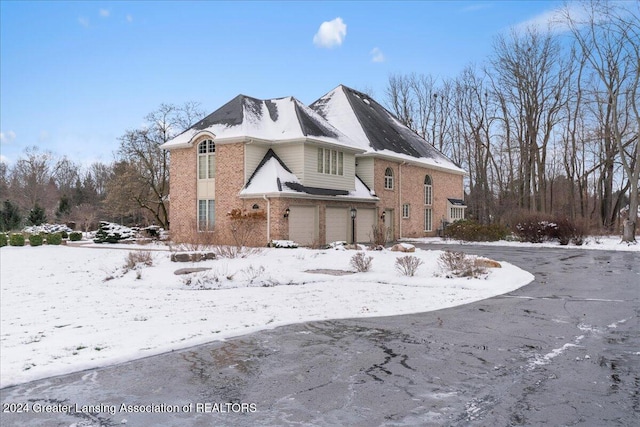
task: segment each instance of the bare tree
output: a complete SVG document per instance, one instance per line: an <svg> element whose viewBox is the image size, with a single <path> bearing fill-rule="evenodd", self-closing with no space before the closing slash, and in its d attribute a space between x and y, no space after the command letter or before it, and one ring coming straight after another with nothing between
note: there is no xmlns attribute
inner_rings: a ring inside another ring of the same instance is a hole
<svg viewBox="0 0 640 427"><path fill-rule="evenodd" d="M120 147L118 153L119 160L129 166L126 170L126 187L119 187L127 190L126 194L134 200L138 206L152 215L157 224L165 228L169 227L167 206L169 190L169 153L159 147L190 126L204 115L198 109L198 104L190 102L180 107L168 104L163 104L155 111L145 117L147 125L143 128L126 131L120 139ZM111 186L111 191L119 191L118 187Z"/></svg>
<svg viewBox="0 0 640 427"><path fill-rule="evenodd" d="M48 151L41 151L35 146L25 148L24 157L19 158L12 170L11 179L12 194L18 204L23 210L28 211L38 204L47 210L52 214L58 199L58 195L53 178L54 164L53 154Z"/></svg>
<svg viewBox="0 0 640 427"><path fill-rule="evenodd" d="M628 215L623 224L623 241L634 242L638 218L638 182L640 178L640 112L639 100L640 94L640 6L639 2L615 3L596 1L582 4L584 14L577 14L567 7L564 16L573 35L595 75L597 82L597 101L602 111L606 111L602 136L616 148L628 182L629 194L629 204Z"/></svg>
<svg viewBox="0 0 640 427"><path fill-rule="evenodd" d="M552 134L553 127L559 122L560 112L565 98L563 93L566 89L566 65L562 59L560 46L554 35L549 32L544 33L530 26L524 33L513 31L509 38L501 35L495 41L495 55L491 60L498 90L502 94L510 115L518 121L519 131L519 146L520 165L523 172L520 187L521 206L526 209L547 212L547 176L546 172L547 160L547 150Z"/></svg>

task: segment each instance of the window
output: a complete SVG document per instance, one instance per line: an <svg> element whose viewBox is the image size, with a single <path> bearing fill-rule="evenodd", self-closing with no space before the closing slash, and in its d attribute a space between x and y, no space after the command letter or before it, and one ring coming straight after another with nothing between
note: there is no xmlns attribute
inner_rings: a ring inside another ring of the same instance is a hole
<svg viewBox="0 0 640 427"><path fill-rule="evenodd" d="M387 189L392 190L394 185L393 180L393 170L390 168L386 168L384 178L384 188Z"/></svg>
<svg viewBox="0 0 640 427"><path fill-rule="evenodd" d="M344 153L336 150L318 148L317 155L317 171L318 173L334 175L344 175Z"/></svg>
<svg viewBox="0 0 640 427"><path fill-rule="evenodd" d="M461 207L451 207L450 210L450 217L451 221L455 221L457 220L464 219L465 208Z"/></svg>
<svg viewBox="0 0 640 427"><path fill-rule="evenodd" d="M424 217L424 232L428 232L432 231L432 209L430 208L425 208Z"/></svg>
<svg viewBox="0 0 640 427"><path fill-rule="evenodd" d="M430 176L426 174L424 182L424 192L425 202L424 204L428 206L432 205L432 180Z"/></svg>
<svg viewBox="0 0 640 427"><path fill-rule="evenodd" d="M402 207L402 217L405 218L409 218L410 216L410 205L408 204L403 204Z"/></svg>
<svg viewBox="0 0 640 427"><path fill-rule="evenodd" d="M215 178L215 145L213 140L206 140L201 142L198 146L198 179L211 179Z"/></svg>
<svg viewBox="0 0 640 427"><path fill-rule="evenodd" d="M201 231L205 231L213 229L215 222L215 200L198 200L198 229Z"/></svg>

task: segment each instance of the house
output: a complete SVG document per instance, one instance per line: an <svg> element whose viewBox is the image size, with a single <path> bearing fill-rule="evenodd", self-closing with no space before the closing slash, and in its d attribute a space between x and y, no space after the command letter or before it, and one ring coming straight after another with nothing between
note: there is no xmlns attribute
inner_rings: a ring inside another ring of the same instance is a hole
<svg viewBox="0 0 640 427"><path fill-rule="evenodd" d="M170 228L175 241L188 241L197 233L207 233L211 240L224 244L234 243L231 229L234 224L228 213L235 209L264 213L252 233L250 245L261 246L278 239L292 240L304 245L325 244L337 240L371 242L374 228L384 224L388 240L435 235L443 223L464 217L463 170L396 119L393 115L369 96L342 85L307 106L292 97L265 100L239 95L161 147L171 152Z"/></svg>

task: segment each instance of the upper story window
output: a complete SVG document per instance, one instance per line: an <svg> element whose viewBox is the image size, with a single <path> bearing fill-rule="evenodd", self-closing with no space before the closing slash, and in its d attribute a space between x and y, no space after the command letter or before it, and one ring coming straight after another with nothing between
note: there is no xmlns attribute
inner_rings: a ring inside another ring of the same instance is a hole
<svg viewBox="0 0 640 427"><path fill-rule="evenodd" d="M216 166L215 161L215 145L213 140L208 139L203 141L199 143L198 148L198 179L211 179L215 178L215 170Z"/></svg>
<svg viewBox="0 0 640 427"><path fill-rule="evenodd" d="M317 155L317 171L318 173L344 176L344 153L340 151L322 148L318 148Z"/></svg>
<svg viewBox="0 0 640 427"><path fill-rule="evenodd" d="M384 176L384 188L387 189L392 190L394 187L394 181L393 170L390 168L386 168Z"/></svg>
<svg viewBox="0 0 640 427"><path fill-rule="evenodd" d="M430 176L426 174L424 182L424 191L425 205L432 205L432 201L433 197L432 192L432 180Z"/></svg>

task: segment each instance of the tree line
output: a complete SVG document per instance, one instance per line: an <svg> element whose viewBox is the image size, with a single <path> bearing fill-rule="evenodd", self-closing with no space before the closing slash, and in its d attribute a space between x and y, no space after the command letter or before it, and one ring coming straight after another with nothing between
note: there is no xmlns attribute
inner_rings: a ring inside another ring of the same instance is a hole
<svg viewBox="0 0 640 427"><path fill-rule="evenodd" d="M529 213L563 216L614 232L622 210L626 240L633 240L637 220L640 165L639 131L640 127L640 16L638 2L596 2L572 3L549 28L531 27L496 36L491 54L481 65L469 65L454 79L438 79L428 74L405 74L389 76L385 94L388 107L404 123L468 171L467 214L481 222L513 222L517 216Z"/></svg>
<svg viewBox="0 0 640 427"><path fill-rule="evenodd" d="M197 103L188 102L180 106L164 104L145 118L145 125L138 129L127 130L119 139L119 148L112 163L96 162L85 166L64 156L58 159L52 152L41 150L35 146L27 148L19 159L11 166L4 162L0 162L0 192L3 200L0 209L0 231L16 230L26 225L39 225L46 222L69 224L73 227L87 231L95 229L100 220L112 221L127 225L145 225L154 224L168 229L169 165L168 153L158 147L162 144L189 127L203 115Z"/></svg>

